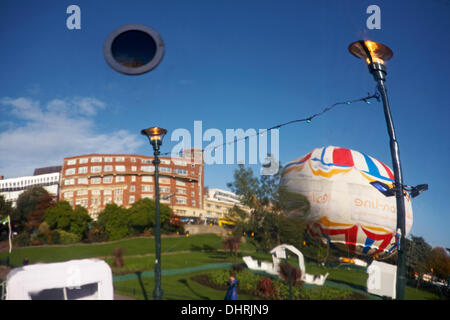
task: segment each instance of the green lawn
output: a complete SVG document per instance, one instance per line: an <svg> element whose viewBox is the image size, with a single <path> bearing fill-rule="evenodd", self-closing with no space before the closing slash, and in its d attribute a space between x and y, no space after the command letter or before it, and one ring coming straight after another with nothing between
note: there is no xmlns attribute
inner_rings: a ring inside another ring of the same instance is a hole
<svg viewBox="0 0 450 320"><path fill-rule="evenodd" d="M124 256L154 254L155 250L155 243L153 238L133 238L108 243L90 244L81 244L62 246L43 246L19 248L14 248L11 254L10 263L13 266L21 266L24 258L27 257L30 264L41 262L54 262L65 261L73 259L78 259L98 257L112 257L114 248L118 246L124 247ZM204 250L209 251L213 251L222 248L222 238L213 234L204 234L188 237L181 236L177 237L162 237L161 246L162 253L166 253L184 251L191 251L196 252ZM253 247L249 244L242 244L241 250L253 250ZM7 252L0 253L0 260L5 260L8 254Z"/></svg>
<svg viewBox="0 0 450 320"><path fill-rule="evenodd" d="M140 299L152 299L153 279L151 272L154 268L155 258L154 254L155 246L154 239L141 237L112 242L95 244L80 244L65 246L44 246L20 248L14 248L11 257L11 266L21 266L24 258L28 258L30 264L41 262L55 262L96 257L104 260L112 267L116 280L114 284L116 292ZM208 268L229 268L232 262L242 263L242 256L249 255L256 259L264 261L273 261L270 254L257 253L254 247L247 243L241 244L241 252L237 258L222 250L222 238L212 234L204 234L187 237L163 237L162 242L162 268L164 273L162 285L165 299L207 299L222 300L225 294L225 290L216 290L193 281L191 277L195 275L209 273ZM313 274L330 273L325 284L330 290L352 290L364 294L366 290L367 274L364 270L320 266L316 263L305 260L306 272ZM436 295L424 290L407 287L405 293L406 299L416 300L429 299L439 299ZM124 259L125 265L122 269L113 267L113 249L120 246L124 249ZM239 299L257 299L249 295L241 294ZM0 260L4 261L9 253L4 252L0 254ZM313 286L305 286L305 290L319 290ZM295 263L297 259L291 258L290 262ZM124 279L125 274L127 280L117 281L117 279ZM198 268L205 268L200 272ZM143 275L139 278L139 271Z"/></svg>
<svg viewBox="0 0 450 320"><path fill-rule="evenodd" d="M203 271L186 274L167 276L162 277L162 285L164 299L169 300L223 300L226 292L225 290L217 290L210 287L204 286L190 279L192 277L204 273ZM141 300L153 299L154 279L153 277L146 277L141 279L137 278L133 280L127 280L114 283L114 291ZM239 294L239 299L244 300L256 300L259 299L251 295Z"/></svg>

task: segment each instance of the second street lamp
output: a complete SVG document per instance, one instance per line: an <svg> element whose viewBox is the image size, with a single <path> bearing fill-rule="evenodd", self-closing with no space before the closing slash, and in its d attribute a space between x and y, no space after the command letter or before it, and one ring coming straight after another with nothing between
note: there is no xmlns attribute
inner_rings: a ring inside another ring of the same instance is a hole
<svg viewBox="0 0 450 320"><path fill-rule="evenodd" d="M155 256L156 254L155 263L155 270L154 274L155 278L155 285L153 293L154 300L162 300L163 296L163 291L161 285L161 243L160 220L160 206L159 183L159 169L160 159L159 161L160 148L164 136L167 132L167 130L162 128L156 127L152 127L150 128L141 130L141 134L147 136L151 145L152 145L154 152L154 158L153 163L155 167L155 203L156 207L155 220Z"/></svg>
<svg viewBox="0 0 450 320"><path fill-rule="evenodd" d="M398 255L396 287L396 298L403 301L406 281L405 273L406 265L405 245L406 241L405 235L406 231L405 224L405 207L403 189L403 179L398 144L396 136L385 85L386 75L387 74L384 62L392 58L393 52L386 46L377 42L360 40L353 43L348 48L351 54L366 61L370 72L377 83L377 88L381 95L383 103L385 118L390 139L390 148L394 174L395 184L393 190L395 192L397 211L397 233L400 237L399 245L397 249Z"/></svg>

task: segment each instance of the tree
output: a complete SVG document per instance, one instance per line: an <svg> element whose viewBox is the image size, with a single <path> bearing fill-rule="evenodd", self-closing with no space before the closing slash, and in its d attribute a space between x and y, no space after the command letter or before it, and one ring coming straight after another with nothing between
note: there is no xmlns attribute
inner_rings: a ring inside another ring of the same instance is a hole
<svg viewBox="0 0 450 320"><path fill-rule="evenodd" d="M6 201L3 195L0 195L0 219L9 216L11 216L13 212L12 202L10 201Z"/></svg>
<svg viewBox="0 0 450 320"><path fill-rule="evenodd" d="M130 211L126 209L115 204L107 204L104 210L99 214L98 219L98 223L103 229L107 235L109 240L116 240L121 239L129 235L130 231Z"/></svg>
<svg viewBox="0 0 450 320"><path fill-rule="evenodd" d="M137 233L142 233L147 228L151 228L154 226L156 219L156 202L148 198L143 198L136 202L128 209L130 214L130 227L136 230ZM170 221L171 211L170 207L166 205L160 203L160 219L162 226L166 221L169 222Z"/></svg>
<svg viewBox="0 0 450 320"><path fill-rule="evenodd" d="M411 235L411 240L407 239L405 248L406 254L406 265L409 275L412 279L414 276L414 272L417 272L419 275L419 279L421 279L423 274L429 271L427 268L427 261L428 257L432 250L432 247L421 237L416 237L413 235Z"/></svg>
<svg viewBox="0 0 450 320"><path fill-rule="evenodd" d="M432 249L428 257L427 262L427 268L432 271L434 275L441 279L446 280L450 277L450 257L447 253L445 249L441 247L437 247Z"/></svg>
<svg viewBox="0 0 450 320"><path fill-rule="evenodd" d="M44 219L44 214L47 209L55 205L54 198L48 193L44 193L41 197L36 204L34 210L28 213L27 217L27 221L25 224L26 228L29 233L33 233L37 232L40 226Z"/></svg>
<svg viewBox="0 0 450 320"><path fill-rule="evenodd" d="M61 230L77 235L81 239L86 236L92 219L85 208L81 206L77 206L73 210L71 205L66 201L60 201L54 206L49 208L45 211L44 218L45 221L48 225L51 230Z"/></svg>
<svg viewBox="0 0 450 320"><path fill-rule="evenodd" d="M12 203L10 201L6 201L4 197L0 194L0 221L7 217L12 215L14 210L12 207ZM3 234L4 230L6 235L7 235L9 231L8 230L8 225L0 223L0 241Z"/></svg>
<svg viewBox="0 0 450 320"><path fill-rule="evenodd" d="M303 238L303 232L306 226L305 220L294 215L293 218L285 216L285 212L292 212L294 203L296 212L304 213L302 217L306 215L310 208L309 203L305 196L296 195L295 202L292 201L292 195L287 195L285 191L279 188L279 183L281 172L280 169L276 175L266 175L259 178L255 177L251 168L246 168L239 164L239 168L234 171L234 182L226 184L232 191L241 197L241 203L251 209L249 213L237 207L232 208L227 214L227 218L236 223L240 231L253 235L251 239L257 247L266 251L282 243L289 243L295 245L299 245ZM292 226L297 226L297 230Z"/></svg>
<svg viewBox="0 0 450 320"><path fill-rule="evenodd" d="M16 211L15 209L11 218L16 227L19 231L23 230L28 219L28 215L36 209L36 206L40 200L44 195L48 195L48 193L43 187L39 186L33 186L22 193L18 198L16 205Z"/></svg>

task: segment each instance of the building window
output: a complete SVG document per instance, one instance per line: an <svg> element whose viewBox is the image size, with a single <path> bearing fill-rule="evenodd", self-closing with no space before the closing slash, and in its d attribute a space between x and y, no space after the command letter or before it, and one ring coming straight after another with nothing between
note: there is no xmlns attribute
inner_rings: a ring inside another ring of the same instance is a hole
<svg viewBox="0 0 450 320"><path fill-rule="evenodd" d="M142 192L153 192L153 186L149 185L142 185Z"/></svg>
<svg viewBox="0 0 450 320"><path fill-rule="evenodd" d="M100 195L100 190L98 189L93 190L91 191L91 195Z"/></svg>
<svg viewBox="0 0 450 320"><path fill-rule="evenodd" d="M136 188L135 185L131 185L130 188L130 192L135 192Z"/></svg>
<svg viewBox="0 0 450 320"><path fill-rule="evenodd" d="M75 165L76 163L76 159L69 159L71 160L67 160L67 165Z"/></svg>
<svg viewBox="0 0 450 320"><path fill-rule="evenodd" d="M87 207L88 205L88 199L77 199L75 202L76 205L80 205L84 207Z"/></svg>
<svg viewBox="0 0 450 320"><path fill-rule="evenodd" d="M78 190L77 192L77 196L87 195L88 194L88 190L84 189L82 190Z"/></svg>
<svg viewBox="0 0 450 320"><path fill-rule="evenodd" d="M78 184L82 185L83 184L88 184L88 178L78 178Z"/></svg>
<svg viewBox="0 0 450 320"><path fill-rule="evenodd" d="M170 178L159 178L159 183L164 184L170 184Z"/></svg>
<svg viewBox="0 0 450 320"><path fill-rule="evenodd" d="M123 157L116 157L115 160L117 162L124 162L125 160L125 158Z"/></svg>
<svg viewBox="0 0 450 320"><path fill-rule="evenodd" d="M153 195L149 195L145 194L147 195L142 195L141 199L142 197L142 199L146 198L154 200L153 199Z"/></svg>
<svg viewBox="0 0 450 320"><path fill-rule="evenodd" d="M131 204L135 202L135 196L134 195L130 195L129 198L129 203Z"/></svg>
<svg viewBox="0 0 450 320"><path fill-rule="evenodd" d="M91 184L100 184L101 182L101 178L97 177L95 178L91 178Z"/></svg>
<svg viewBox="0 0 450 320"><path fill-rule="evenodd" d="M172 172L171 168L164 167L160 167L159 171L161 172L170 173Z"/></svg>
<svg viewBox="0 0 450 320"><path fill-rule="evenodd" d="M111 157L105 157L104 160L106 162L113 162L113 158Z"/></svg>
<svg viewBox="0 0 450 320"><path fill-rule="evenodd" d="M116 176L116 182L124 182L125 180L124 176Z"/></svg>
<svg viewBox="0 0 450 320"><path fill-rule="evenodd" d="M106 183L112 183L113 180L113 176L106 176L103 178L103 182Z"/></svg>
<svg viewBox="0 0 450 320"><path fill-rule="evenodd" d="M149 164L152 163L153 160L149 159L142 159L142 161L141 162L145 164Z"/></svg>
<svg viewBox="0 0 450 320"><path fill-rule="evenodd" d="M91 206L96 206L100 204L100 198L91 198Z"/></svg>
<svg viewBox="0 0 450 320"><path fill-rule="evenodd" d="M132 171L136 172L137 171L137 167L136 166L132 166L131 169Z"/></svg>
<svg viewBox="0 0 450 320"><path fill-rule="evenodd" d="M101 172L102 168L101 166L92 166L91 169L91 173L97 173Z"/></svg>
<svg viewBox="0 0 450 320"><path fill-rule="evenodd" d="M171 163L171 161L167 159L160 159L161 163L161 164L165 164L170 165Z"/></svg>
<svg viewBox="0 0 450 320"><path fill-rule="evenodd" d="M78 169L78 173L81 174L88 173L88 167L84 166L86 167L79 167Z"/></svg>
<svg viewBox="0 0 450 320"><path fill-rule="evenodd" d="M102 157L92 157L91 160L91 162L102 162Z"/></svg>
<svg viewBox="0 0 450 320"><path fill-rule="evenodd" d="M68 175L72 175L76 173L75 170L75 168L69 168L71 169L66 169L65 174Z"/></svg>
<svg viewBox="0 0 450 320"><path fill-rule="evenodd" d="M106 172L110 172L113 171L113 166L111 165L105 165L104 168L105 173Z"/></svg>
<svg viewBox="0 0 450 320"><path fill-rule="evenodd" d="M142 176L142 182L153 182L153 177L151 176Z"/></svg>
<svg viewBox="0 0 450 320"><path fill-rule="evenodd" d="M183 175L187 175L187 170L175 168L174 171L176 174Z"/></svg>
<svg viewBox="0 0 450 320"><path fill-rule="evenodd" d="M125 170L125 166L123 165L116 165L115 168L116 171L120 172L124 172Z"/></svg>
<svg viewBox="0 0 450 320"><path fill-rule="evenodd" d="M65 198L72 198L73 196L73 192L65 192L64 195Z"/></svg>
<svg viewBox="0 0 450 320"><path fill-rule="evenodd" d="M184 197L176 197L176 204L187 204L187 199Z"/></svg>
<svg viewBox="0 0 450 320"><path fill-rule="evenodd" d="M170 191L170 187L160 187L160 192L163 193L170 193L171 189Z"/></svg>
<svg viewBox="0 0 450 320"><path fill-rule="evenodd" d="M176 193L179 194L186 194L186 189L182 188L176 188Z"/></svg>
<svg viewBox="0 0 450 320"><path fill-rule="evenodd" d="M148 172L153 172L155 170L154 166L141 166L141 171Z"/></svg>
<svg viewBox="0 0 450 320"><path fill-rule="evenodd" d="M108 197L104 197L104 203L105 205L108 204L112 203L112 197L106 196Z"/></svg>
<svg viewBox="0 0 450 320"><path fill-rule="evenodd" d="M196 206L196 201L194 200L192 200L192 206Z"/></svg>
<svg viewBox="0 0 450 320"><path fill-rule="evenodd" d="M88 163L88 158L81 158L80 160L79 158L79 163L82 164Z"/></svg>
<svg viewBox="0 0 450 320"><path fill-rule="evenodd" d="M75 183L75 179L71 178L73 179L65 179L65 185L74 185Z"/></svg>
<svg viewBox="0 0 450 320"><path fill-rule="evenodd" d="M136 158L132 157L131 160L131 162L136 162Z"/></svg>
<svg viewBox="0 0 450 320"><path fill-rule="evenodd" d="M176 185L181 186L185 186L186 184L186 183L177 179L176 181Z"/></svg>
<svg viewBox="0 0 450 320"><path fill-rule="evenodd" d="M112 190L108 189L109 190L104 190L103 193L105 195L112 195Z"/></svg>
<svg viewBox="0 0 450 320"><path fill-rule="evenodd" d="M131 181L134 182L136 181L136 176L134 175L132 176L131 177Z"/></svg>

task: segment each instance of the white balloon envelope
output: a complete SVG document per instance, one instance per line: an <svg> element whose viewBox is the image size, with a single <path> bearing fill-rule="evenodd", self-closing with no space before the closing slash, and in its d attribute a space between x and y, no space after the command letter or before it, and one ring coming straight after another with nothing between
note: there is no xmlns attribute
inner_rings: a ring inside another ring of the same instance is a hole
<svg viewBox="0 0 450 320"><path fill-rule="evenodd" d="M307 230L309 234L342 250L353 253L384 258L395 252L396 248L396 201L395 196L387 197L374 187L370 182L378 181L392 187L394 182L394 176L391 169L381 162L366 154L349 149L331 146L316 149L304 156L288 163L283 169L280 184L281 189L291 194L300 194L306 196L310 203L311 209L306 218L308 223ZM413 219L410 195L404 192L406 215L406 236L410 231ZM301 214L301 210L295 212L295 201L291 207L290 215Z"/></svg>

